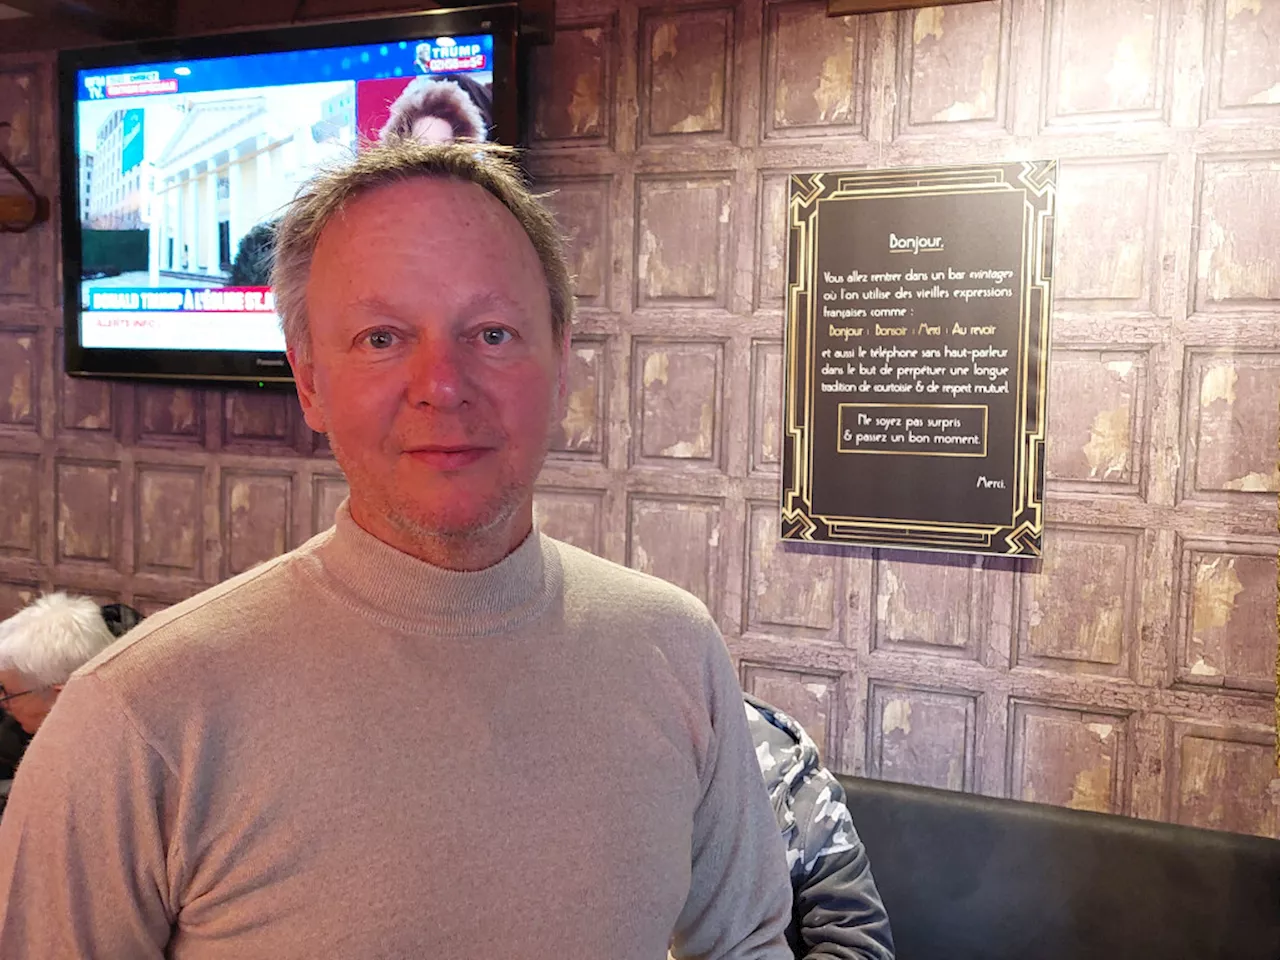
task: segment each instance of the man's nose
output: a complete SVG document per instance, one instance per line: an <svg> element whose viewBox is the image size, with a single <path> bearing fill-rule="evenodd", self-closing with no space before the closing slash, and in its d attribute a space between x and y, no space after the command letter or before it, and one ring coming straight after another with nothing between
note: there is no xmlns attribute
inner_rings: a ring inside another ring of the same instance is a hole
<svg viewBox="0 0 1280 960"><path fill-rule="evenodd" d="M408 399L412 406L428 406L443 410L456 409L469 401L471 393L466 361L465 347L456 343L424 342L416 347L411 363Z"/></svg>

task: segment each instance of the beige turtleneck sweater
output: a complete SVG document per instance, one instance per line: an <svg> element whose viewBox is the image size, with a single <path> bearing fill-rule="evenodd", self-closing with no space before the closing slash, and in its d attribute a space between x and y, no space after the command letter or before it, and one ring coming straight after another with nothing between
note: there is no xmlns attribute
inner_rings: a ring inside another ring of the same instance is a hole
<svg viewBox="0 0 1280 960"><path fill-rule="evenodd" d="M790 890L783 848L751 747L740 692L721 638L701 604L669 585L536 534L498 565L473 574L443 571L398 552L362 531L344 507L335 527L289 553L145 621L74 677L28 750L0 828L0 955L7 960L150 960L494 957L503 960L662 960L671 941L677 956L785 959Z"/></svg>

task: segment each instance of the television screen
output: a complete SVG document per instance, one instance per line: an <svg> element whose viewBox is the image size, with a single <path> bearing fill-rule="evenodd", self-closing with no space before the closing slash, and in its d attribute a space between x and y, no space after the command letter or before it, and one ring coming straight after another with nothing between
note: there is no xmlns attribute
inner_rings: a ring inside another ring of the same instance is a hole
<svg viewBox="0 0 1280 960"><path fill-rule="evenodd" d="M69 52L60 61L65 143L75 144L63 163L64 257L68 372L209 379L289 380L284 341L268 284L274 228L284 206L315 171L393 133L435 143L460 138L514 142L513 17L505 7L169 42L166 56L140 57L151 44Z"/></svg>

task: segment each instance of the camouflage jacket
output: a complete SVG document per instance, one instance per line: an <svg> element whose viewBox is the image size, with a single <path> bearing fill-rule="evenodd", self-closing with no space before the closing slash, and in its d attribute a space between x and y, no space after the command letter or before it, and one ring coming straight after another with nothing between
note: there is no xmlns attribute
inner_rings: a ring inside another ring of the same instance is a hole
<svg viewBox="0 0 1280 960"><path fill-rule="evenodd" d="M848 960L892 960L894 953L889 921L873 878L869 862L844 800L844 789L821 763L815 743L794 719L751 695L745 695L746 712L760 767L785 841L794 894L793 919L786 935L797 958L844 958Z"/></svg>

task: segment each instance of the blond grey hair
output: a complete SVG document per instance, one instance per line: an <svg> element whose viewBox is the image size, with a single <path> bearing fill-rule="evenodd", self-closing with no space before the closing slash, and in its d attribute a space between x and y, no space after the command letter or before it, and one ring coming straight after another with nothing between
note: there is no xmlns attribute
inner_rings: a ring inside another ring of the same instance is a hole
<svg viewBox="0 0 1280 960"><path fill-rule="evenodd" d="M46 686L65 683L75 671L113 643L115 639L105 620L100 606L93 599L56 592L39 598L0 624L0 669L11 670L40 685Z"/></svg>
<svg viewBox="0 0 1280 960"><path fill-rule="evenodd" d="M276 310L281 319L287 345L302 359L309 358L310 336L305 294L314 253L323 228L347 203L382 186L423 178L454 179L477 184L497 199L515 216L534 247L548 288L553 333L558 339L566 334L572 322L574 305L572 282L557 221L538 196L530 191L515 164L515 151L508 147L470 142L427 145L408 138L396 137L367 146L348 162L322 171L306 183L289 205L276 230L271 282Z"/></svg>

